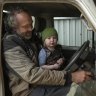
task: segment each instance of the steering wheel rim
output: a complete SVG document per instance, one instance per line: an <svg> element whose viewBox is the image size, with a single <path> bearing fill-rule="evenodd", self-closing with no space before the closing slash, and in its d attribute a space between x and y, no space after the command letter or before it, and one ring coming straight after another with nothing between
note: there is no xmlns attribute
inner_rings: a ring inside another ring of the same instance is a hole
<svg viewBox="0 0 96 96"><path fill-rule="evenodd" d="M81 55L88 46L89 48L89 45L90 41L88 40L84 42L81 46L73 55L69 61L67 66L66 66L64 70L67 71L68 71L75 62Z"/></svg>

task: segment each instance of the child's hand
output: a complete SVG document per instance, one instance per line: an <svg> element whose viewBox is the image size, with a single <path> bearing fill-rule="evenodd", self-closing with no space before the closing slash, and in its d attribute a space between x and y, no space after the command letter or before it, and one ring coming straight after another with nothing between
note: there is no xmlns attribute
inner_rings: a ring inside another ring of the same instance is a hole
<svg viewBox="0 0 96 96"><path fill-rule="evenodd" d="M56 63L53 65L53 69L59 69L61 65L61 64Z"/></svg>
<svg viewBox="0 0 96 96"><path fill-rule="evenodd" d="M64 63L64 58L61 58L57 60L57 63L61 65L62 64Z"/></svg>

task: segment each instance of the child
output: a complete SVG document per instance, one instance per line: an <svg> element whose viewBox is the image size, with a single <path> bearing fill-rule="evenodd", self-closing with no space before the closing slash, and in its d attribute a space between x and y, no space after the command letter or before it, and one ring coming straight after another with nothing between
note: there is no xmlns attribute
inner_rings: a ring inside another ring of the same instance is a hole
<svg viewBox="0 0 96 96"><path fill-rule="evenodd" d="M64 58L62 53L62 49L60 45L57 44L58 36L57 31L53 28L45 28L45 29L41 34L44 47L40 50L39 57L38 56L39 60L39 64L42 68L54 70L52 69L60 69L61 65L64 64Z"/></svg>

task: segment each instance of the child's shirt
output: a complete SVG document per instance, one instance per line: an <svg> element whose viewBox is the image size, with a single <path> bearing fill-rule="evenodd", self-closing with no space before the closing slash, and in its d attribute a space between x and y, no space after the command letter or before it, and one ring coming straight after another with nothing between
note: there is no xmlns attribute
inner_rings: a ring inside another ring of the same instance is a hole
<svg viewBox="0 0 96 96"><path fill-rule="evenodd" d="M54 51L51 51L46 48L43 48L40 50L38 58L39 58L39 65L41 66L46 64L47 65L51 65L55 64L58 59L63 58L64 58L62 48L60 45L58 45L56 46Z"/></svg>

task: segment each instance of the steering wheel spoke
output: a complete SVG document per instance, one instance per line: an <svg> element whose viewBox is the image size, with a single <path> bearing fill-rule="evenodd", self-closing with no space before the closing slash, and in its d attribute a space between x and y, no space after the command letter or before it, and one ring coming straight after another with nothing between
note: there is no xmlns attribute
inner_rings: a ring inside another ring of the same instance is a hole
<svg viewBox="0 0 96 96"><path fill-rule="evenodd" d="M69 62L65 68L64 70L67 71L69 71L71 67L75 64L76 60L80 57L85 50L85 49L90 47L89 46L90 41L88 40L89 41L85 41L81 46L73 55L69 61Z"/></svg>

